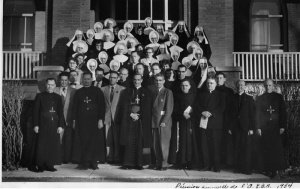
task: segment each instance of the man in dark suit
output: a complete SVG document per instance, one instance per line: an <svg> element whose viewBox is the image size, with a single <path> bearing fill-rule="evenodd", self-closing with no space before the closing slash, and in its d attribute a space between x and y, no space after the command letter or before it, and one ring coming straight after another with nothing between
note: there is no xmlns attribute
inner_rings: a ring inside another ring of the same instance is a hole
<svg viewBox="0 0 300 189"><path fill-rule="evenodd" d="M200 122L201 145L201 149L203 160L203 168L200 170L204 171L213 169L214 172L220 172L220 166L219 168L220 160L220 149L222 133L223 119L223 115L225 108L225 96L219 91L215 90L216 86L216 78L207 78L207 87L208 91L198 94L197 97L198 101L195 104L195 117L201 117Z"/></svg>
<svg viewBox="0 0 300 189"><path fill-rule="evenodd" d="M251 136L253 135L255 116L254 110L255 111L254 101L253 97L248 95L244 93L245 87L245 81L239 80L236 85L238 92L234 96L232 106L232 111L233 117L230 122L229 134L231 134L234 136L235 140L234 144L235 148L234 163L235 161L235 173L240 172L250 175L251 173L251 167L250 169L251 163Z"/></svg>
<svg viewBox="0 0 300 189"><path fill-rule="evenodd" d="M266 90L266 92L257 98L256 107L257 111L257 130L258 134L261 138L262 149L263 165L265 167L261 168L272 178L276 176L278 170L282 170L286 167L284 155L284 151L282 142L281 137L287 125L287 116L285 104L284 100L282 95L277 93L273 92L274 88L274 83L271 79L267 79L264 83Z"/></svg>
<svg viewBox="0 0 300 189"><path fill-rule="evenodd" d="M151 91L152 118L152 122L153 144L153 148L156 160L156 165L155 170L165 170L169 167L167 162L168 160L170 141L171 135L172 119L171 115L173 110L174 103L173 98L173 94L171 90L164 88L165 79L163 74L157 74L155 77L155 81L156 89Z"/></svg>
<svg viewBox="0 0 300 189"><path fill-rule="evenodd" d="M148 87L149 85L149 75L147 75L145 71L145 67L144 64L140 63L139 63L135 66L136 72L136 73L142 75L143 79L142 77L143 80L142 85L144 87Z"/></svg>
<svg viewBox="0 0 300 189"><path fill-rule="evenodd" d="M92 86L98 87L99 88L109 85L109 81L108 79L104 77L104 70L101 68L97 68L95 71L96 81L92 81Z"/></svg>
<svg viewBox="0 0 300 189"><path fill-rule="evenodd" d="M59 75L60 81L60 87L56 87L54 90L55 93L60 95L62 99L64 117L65 119L65 125L64 130L61 134L61 139L62 151L61 149L62 155L62 161L63 163L67 163L71 161L72 140L72 136L73 130L72 126L73 124L72 115L73 101L76 90L76 89L70 87L69 84L69 73L67 72L63 72Z"/></svg>

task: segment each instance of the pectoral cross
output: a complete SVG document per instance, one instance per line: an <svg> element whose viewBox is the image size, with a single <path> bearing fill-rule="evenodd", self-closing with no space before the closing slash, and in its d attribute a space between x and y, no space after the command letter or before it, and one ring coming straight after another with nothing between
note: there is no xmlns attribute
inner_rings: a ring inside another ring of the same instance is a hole
<svg viewBox="0 0 300 189"><path fill-rule="evenodd" d="M88 97L85 98L87 99L83 101L88 104L90 100L91 101L92 100L88 99Z"/></svg>
<svg viewBox="0 0 300 189"><path fill-rule="evenodd" d="M274 111L276 110L272 109L271 105L269 110L268 108L267 110L271 115L273 111Z"/></svg>
<svg viewBox="0 0 300 189"><path fill-rule="evenodd" d="M53 106L51 110L49 110L50 113L54 113L55 111L53 108ZM52 119L53 121L53 116Z"/></svg>
<svg viewBox="0 0 300 189"><path fill-rule="evenodd" d="M140 99L138 98L138 94L135 100L136 104L139 104Z"/></svg>
<svg viewBox="0 0 300 189"><path fill-rule="evenodd" d="M49 110L49 112L54 113L55 111L54 109L53 111L53 106L51 110Z"/></svg>

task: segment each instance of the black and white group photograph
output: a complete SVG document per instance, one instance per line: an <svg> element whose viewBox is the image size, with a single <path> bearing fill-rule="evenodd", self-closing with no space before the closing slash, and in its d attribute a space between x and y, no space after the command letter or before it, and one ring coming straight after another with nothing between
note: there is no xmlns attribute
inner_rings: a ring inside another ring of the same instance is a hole
<svg viewBox="0 0 300 189"><path fill-rule="evenodd" d="M300 188L300 0L3 0L0 6L2 10L0 61L2 97L2 187L87 187L220 188Z"/></svg>

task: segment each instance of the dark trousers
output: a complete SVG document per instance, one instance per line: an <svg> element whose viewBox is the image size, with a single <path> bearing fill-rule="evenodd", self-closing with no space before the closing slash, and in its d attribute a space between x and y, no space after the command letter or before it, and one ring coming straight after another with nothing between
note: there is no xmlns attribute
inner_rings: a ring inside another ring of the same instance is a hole
<svg viewBox="0 0 300 189"><path fill-rule="evenodd" d="M71 125L66 127L65 126L62 138L62 161L65 162L69 162L71 161L72 145L72 141L73 129Z"/></svg>
<svg viewBox="0 0 300 189"><path fill-rule="evenodd" d="M175 117L172 117L172 122L171 135L170 144L169 153L169 157L168 162L171 164L175 164L177 161L177 152L178 148L177 150L178 142L178 128L177 126L179 122L179 119Z"/></svg>
<svg viewBox="0 0 300 189"><path fill-rule="evenodd" d="M220 129L201 129L201 149L203 160L203 167L212 167L217 170L220 169L220 150L222 134L222 130Z"/></svg>
<svg viewBox="0 0 300 189"><path fill-rule="evenodd" d="M235 140L235 145L234 143L235 149L235 154L234 158L235 166L235 170L243 172L250 172L251 170L251 147L252 135L248 135L248 131L245 131L239 128L236 128L233 133Z"/></svg>

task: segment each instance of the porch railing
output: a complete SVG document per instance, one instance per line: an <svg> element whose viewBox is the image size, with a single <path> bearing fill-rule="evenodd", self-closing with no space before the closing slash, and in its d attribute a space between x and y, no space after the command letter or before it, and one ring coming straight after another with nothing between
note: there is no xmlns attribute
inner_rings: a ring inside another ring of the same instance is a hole
<svg viewBox="0 0 300 189"><path fill-rule="evenodd" d="M261 81L267 79L265 78L270 78L277 81L284 81L282 80L291 81L300 81L300 52L289 52L277 53L265 52L267 53L259 52L233 52L234 66L238 66L242 67L241 79L248 81Z"/></svg>
<svg viewBox="0 0 300 189"><path fill-rule="evenodd" d="M30 52L12 51L4 51L3 54L3 80L36 80L37 78L36 73L32 69L36 66L43 66L43 52L37 51Z"/></svg>

